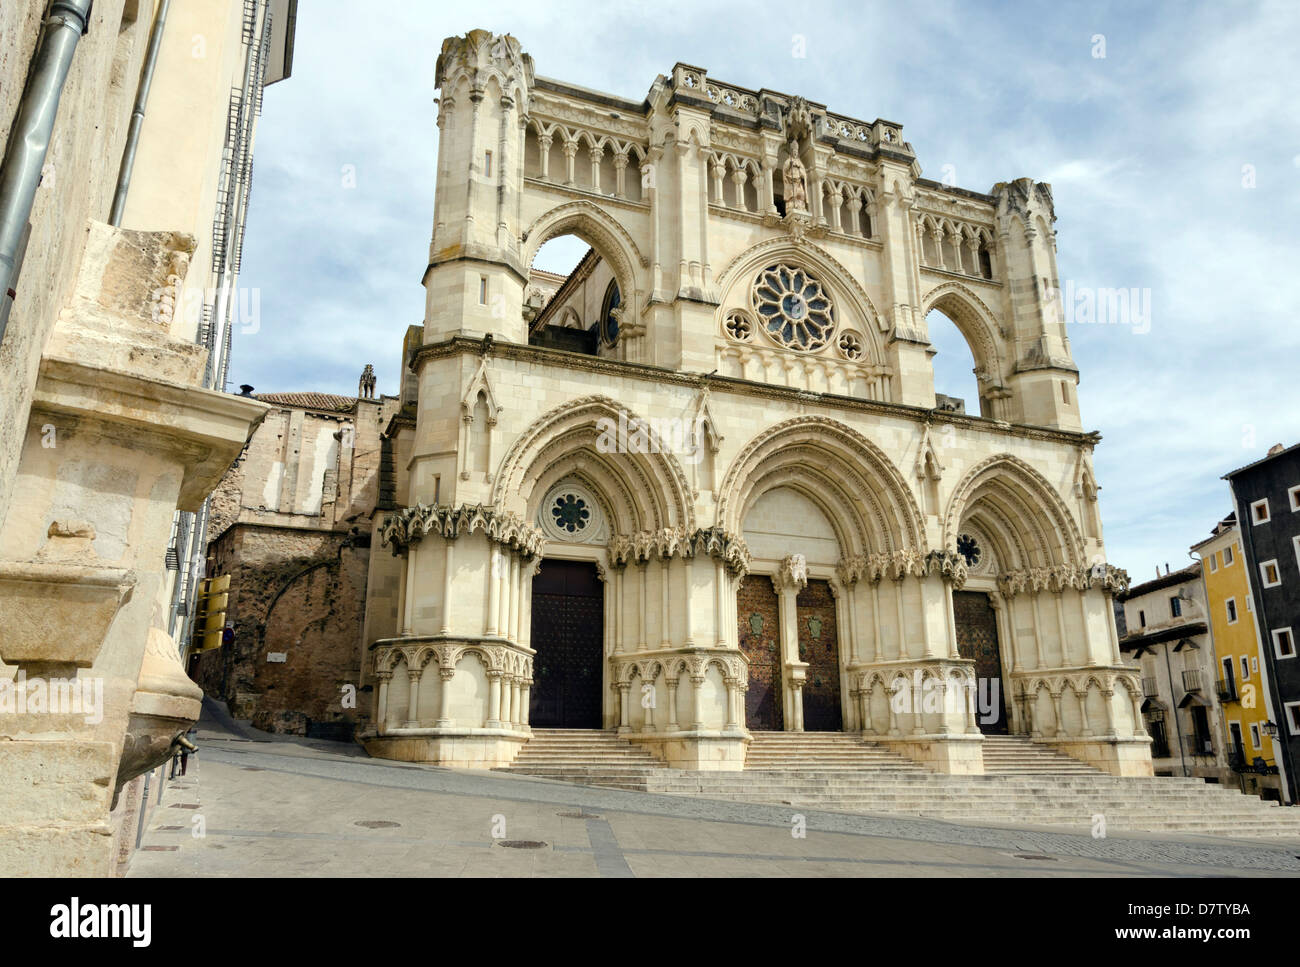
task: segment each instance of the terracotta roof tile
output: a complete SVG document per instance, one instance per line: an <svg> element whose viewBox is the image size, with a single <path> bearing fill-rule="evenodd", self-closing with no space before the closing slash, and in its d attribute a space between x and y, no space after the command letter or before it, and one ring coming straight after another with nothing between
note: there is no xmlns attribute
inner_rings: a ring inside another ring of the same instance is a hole
<svg viewBox="0 0 1300 967"><path fill-rule="evenodd" d="M263 402L280 405L332 411L349 411L357 404L357 398L316 392L291 392L289 393L269 393L255 394L255 398Z"/></svg>

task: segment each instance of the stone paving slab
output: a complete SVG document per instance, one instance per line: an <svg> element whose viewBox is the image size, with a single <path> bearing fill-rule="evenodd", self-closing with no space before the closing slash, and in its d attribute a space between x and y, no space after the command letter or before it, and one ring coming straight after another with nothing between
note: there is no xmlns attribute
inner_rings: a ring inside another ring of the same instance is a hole
<svg viewBox="0 0 1300 967"><path fill-rule="evenodd" d="M191 759L189 776L169 783L143 843L177 849L137 851L128 874L134 877L252 876L257 877L336 876L558 877L951 876L1018 877L1300 875L1300 845L1165 834L1122 834L1100 839L1051 830L971 825L944 821L830 812L776 805L718 801L595 788L495 772L464 771L370 759L345 744L249 741L217 729L199 732L200 753ZM502 840L544 843L539 849L509 848ZM807 831L801 838L791 832L801 820ZM195 818L202 821L204 836L194 836Z"/></svg>

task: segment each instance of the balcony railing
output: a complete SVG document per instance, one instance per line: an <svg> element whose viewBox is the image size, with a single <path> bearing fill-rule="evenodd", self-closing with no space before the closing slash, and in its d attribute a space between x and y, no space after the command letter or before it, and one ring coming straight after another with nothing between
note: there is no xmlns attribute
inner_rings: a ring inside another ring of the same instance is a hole
<svg viewBox="0 0 1300 967"><path fill-rule="evenodd" d="M1201 735L1188 735L1183 737L1186 754L1196 757L1214 757L1213 741L1209 736Z"/></svg>
<svg viewBox="0 0 1300 967"><path fill-rule="evenodd" d="M1239 697L1235 680L1229 680L1219 679L1217 681L1216 688L1220 701L1224 703L1233 702L1237 701Z"/></svg>
<svg viewBox="0 0 1300 967"><path fill-rule="evenodd" d="M1182 672L1184 689L1189 692L1198 692L1202 690L1203 684L1202 673L1200 669L1187 669Z"/></svg>
<svg viewBox="0 0 1300 967"><path fill-rule="evenodd" d="M1157 679L1153 677L1144 677L1142 681L1143 696L1148 698L1157 696L1159 692Z"/></svg>

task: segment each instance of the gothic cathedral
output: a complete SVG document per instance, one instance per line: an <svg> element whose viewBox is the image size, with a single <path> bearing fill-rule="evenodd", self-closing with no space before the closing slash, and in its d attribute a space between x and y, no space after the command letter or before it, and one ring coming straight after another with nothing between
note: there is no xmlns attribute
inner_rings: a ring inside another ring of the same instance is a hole
<svg viewBox="0 0 1300 967"><path fill-rule="evenodd" d="M1098 435L1082 431L1069 340L1052 298L1057 282L1051 187L1022 177L980 193L927 180L898 123L858 121L801 97L728 85L680 62L638 102L540 77L515 38L478 31L445 40L437 63L439 147L425 321L406 335L401 408L385 430L386 501L374 517L362 665L374 712L361 740L375 756L480 768L507 765L538 729L612 729L676 769L741 770L754 731L850 731L944 773L982 773L985 734L1026 735L1117 776L1152 774L1136 669L1121 660L1111 609L1128 576L1106 563L1091 458ZM927 316L937 309L955 323L974 355L979 396L966 407L935 392ZM560 235L576 235L591 249L568 277L533 269L539 247Z"/></svg>

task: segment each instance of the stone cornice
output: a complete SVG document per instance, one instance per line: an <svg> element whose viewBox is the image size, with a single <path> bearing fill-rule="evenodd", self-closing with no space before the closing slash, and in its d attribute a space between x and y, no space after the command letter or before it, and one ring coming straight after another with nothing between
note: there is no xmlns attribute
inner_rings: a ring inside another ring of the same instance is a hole
<svg viewBox="0 0 1300 967"><path fill-rule="evenodd" d="M967 414L944 412L916 406L821 393L724 376L681 372L651 364L628 362L544 347L518 344L494 340L490 354L503 359L575 369L632 379L697 388L706 382L714 393L727 393L804 405L811 404L890 416L928 423L936 420L976 430L1014 437L1092 446L1101 441L1098 432L1073 431L1003 422ZM483 347L482 337L455 335L443 341L424 345L413 351L408 365L417 372L422 362L464 354L480 355Z"/></svg>
<svg viewBox="0 0 1300 967"><path fill-rule="evenodd" d="M103 368L90 362L46 356L42 361L32 404L32 411L56 416L59 420L92 429L120 443L132 442L154 451L174 454L185 464L177 506L183 510L197 510L236 458L271 407L254 399L142 376L134 373Z"/></svg>

